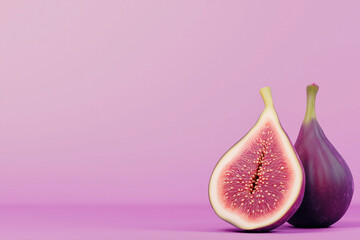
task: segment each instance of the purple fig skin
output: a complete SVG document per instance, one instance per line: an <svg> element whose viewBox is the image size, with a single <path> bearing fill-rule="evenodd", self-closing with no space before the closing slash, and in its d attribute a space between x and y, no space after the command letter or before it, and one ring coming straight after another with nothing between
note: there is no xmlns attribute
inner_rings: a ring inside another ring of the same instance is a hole
<svg viewBox="0 0 360 240"><path fill-rule="evenodd" d="M301 205L297 212L292 216L288 222L296 227L311 228L316 228L327 227L338 221L346 212L350 204L353 195L354 189L353 177L348 166L344 160L327 138L324 133L315 117L308 121L304 121L297 139L295 147L304 167L306 180L304 197Z"/></svg>

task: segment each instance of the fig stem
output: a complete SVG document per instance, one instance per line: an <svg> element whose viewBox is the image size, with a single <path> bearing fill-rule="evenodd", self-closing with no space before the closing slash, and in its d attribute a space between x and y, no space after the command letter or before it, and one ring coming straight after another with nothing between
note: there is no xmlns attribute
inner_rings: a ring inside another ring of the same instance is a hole
<svg viewBox="0 0 360 240"><path fill-rule="evenodd" d="M264 87L260 89L260 93L262 97L265 104L265 107L271 107L272 109L273 105L273 101L271 92L271 88L269 87Z"/></svg>
<svg viewBox="0 0 360 240"><path fill-rule="evenodd" d="M316 95L319 89L319 86L314 83L312 84L307 86L307 106L305 116L303 123L309 123L311 120L316 119L315 106Z"/></svg>

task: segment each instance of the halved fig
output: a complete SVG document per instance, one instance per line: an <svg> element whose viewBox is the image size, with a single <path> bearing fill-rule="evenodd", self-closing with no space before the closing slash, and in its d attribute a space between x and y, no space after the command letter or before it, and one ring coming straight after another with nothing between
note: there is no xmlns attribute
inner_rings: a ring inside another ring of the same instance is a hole
<svg viewBox="0 0 360 240"><path fill-rule="evenodd" d="M247 134L223 155L215 167L212 174L209 185L209 198L213 209L220 218L241 229L249 231L268 231L281 225L287 221L295 212L299 207L304 194L304 187L305 179L302 165L292 144L280 123L276 112L273 105L270 87L266 87L259 90L266 106L255 125Z"/></svg>

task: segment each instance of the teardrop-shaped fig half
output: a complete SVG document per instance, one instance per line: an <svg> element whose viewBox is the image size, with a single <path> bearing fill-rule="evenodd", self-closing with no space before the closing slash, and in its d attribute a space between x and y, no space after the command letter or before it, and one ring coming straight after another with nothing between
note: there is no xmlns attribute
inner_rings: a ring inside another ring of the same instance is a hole
<svg viewBox="0 0 360 240"><path fill-rule="evenodd" d="M215 167L211 176L209 186L209 196L210 202L214 210L219 217L233 225L241 229L249 231L267 231L275 228L283 224L293 215L300 205L304 192L304 175L302 166L294 149L287 135L283 129L273 106L270 87L266 87L259 90L265 103L265 107L258 120L251 130L240 140L222 156Z"/></svg>
<svg viewBox="0 0 360 240"><path fill-rule="evenodd" d="M335 148L326 137L316 118L315 109L315 100L319 87L315 84L307 86L307 110L296 142L295 147L303 164L306 178L306 182L304 198L299 209L289 221L289 223L297 227L304 227L308 228L321 227L327 227L338 221L346 212L350 204L353 195L354 189L353 177L347 164Z"/></svg>

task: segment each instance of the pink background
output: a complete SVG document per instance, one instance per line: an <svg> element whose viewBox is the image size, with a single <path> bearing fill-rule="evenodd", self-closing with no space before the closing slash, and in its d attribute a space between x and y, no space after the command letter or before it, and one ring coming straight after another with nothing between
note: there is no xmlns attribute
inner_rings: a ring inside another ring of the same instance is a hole
<svg viewBox="0 0 360 240"><path fill-rule="evenodd" d="M160 1L156 0L148 1L14 1L0 1L0 239L45 239L107 239L262 239L336 239L360 235L360 195L357 190L360 176L359 146L360 90L360 1ZM295 229L285 224L268 235L239 233L237 229L217 217L209 205L207 194L208 181L213 168L222 154L248 131L256 121L264 106L258 90L266 85L272 88L275 105L283 126L294 143L305 112L306 98L305 87L314 82L320 86L317 103L318 119L328 137L345 159L352 170L355 182L355 192L352 204L346 215L330 229Z"/></svg>
<svg viewBox="0 0 360 240"><path fill-rule="evenodd" d="M217 1L1 1L0 9L0 204L208 204L207 187L212 169L223 153L253 126L264 106L258 90L264 86L272 87L274 102L281 121L292 141L296 139L305 111L305 85L315 82L320 86L317 104L318 119L328 137L345 159L352 170L356 188L353 203L360 203L357 187L360 180L359 142L357 138L360 134L359 120L360 54L360 1Z"/></svg>

